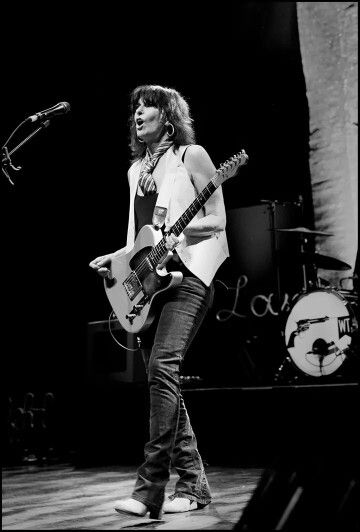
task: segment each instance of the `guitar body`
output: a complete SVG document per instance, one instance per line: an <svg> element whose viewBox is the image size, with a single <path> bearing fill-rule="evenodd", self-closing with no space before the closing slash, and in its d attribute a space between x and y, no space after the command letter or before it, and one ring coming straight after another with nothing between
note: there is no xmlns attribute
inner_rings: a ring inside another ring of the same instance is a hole
<svg viewBox="0 0 360 532"><path fill-rule="evenodd" d="M150 225L145 225L139 232L132 250L123 256L111 261L111 277L104 280L105 291L115 314L123 328L130 333L136 333L149 327L155 316L152 310L152 302L158 294L181 283L183 277L181 272L167 272L166 268L152 268L146 259L149 253L161 240L163 236L161 230L156 230Z"/></svg>
<svg viewBox="0 0 360 532"><path fill-rule="evenodd" d="M170 256L166 246L166 240L161 231L150 225L145 225L139 232L132 250L123 256L112 260L110 275L104 281L105 291L115 314L123 328L130 333L137 333L149 327L155 316L151 308L154 298L160 293L182 283L183 276L181 272L167 272L165 265ZM247 163L248 157L244 150L240 152L221 165L213 178L170 229L169 233L179 236L184 229L213 193L224 181L235 175L239 167Z"/></svg>

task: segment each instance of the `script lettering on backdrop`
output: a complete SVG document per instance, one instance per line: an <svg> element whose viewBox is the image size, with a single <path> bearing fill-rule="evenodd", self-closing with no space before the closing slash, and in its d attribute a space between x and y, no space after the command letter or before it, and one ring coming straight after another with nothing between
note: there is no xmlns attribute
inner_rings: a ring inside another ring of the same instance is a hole
<svg viewBox="0 0 360 532"><path fill-rule="evenodd" d="M264 317L269 314L275 316L279 316L279 312L274 309L273 303L274 293L271 293L267 296L263 294L257 294L253 296L250 302L250 310L249 314L242 314L237 311L239 300L240 292L248 283L248 279L246 275L239 276L235 287L225 285L227 284L220 280L215 280L215 282L220 283L228 292L234 292L234 297L232 309L221 309L216 314L216 319L221 322L226 321L233 317L240 318L247 318L251 314L259 318ZM289 294L284 293L283 299L280 306L280 311L282 312L289 309L289 302L290 298Z"/></svg>

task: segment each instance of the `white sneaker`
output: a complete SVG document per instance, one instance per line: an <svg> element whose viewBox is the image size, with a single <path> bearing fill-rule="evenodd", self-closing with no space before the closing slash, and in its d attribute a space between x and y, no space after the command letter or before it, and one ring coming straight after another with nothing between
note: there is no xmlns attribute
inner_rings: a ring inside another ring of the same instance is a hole
<svg viewBox="0 0 360 532"><path fill-rule="evenodd" d="M122 513L139 516L141 517L145 516L148 510L146 505L141 502L131 498L118 501L115 506L115 510L120 513Z"/></svg>
<svg viewBox="0 0 360 532"><path fill-rule="evenodd" d="M186 512L198 509L198 503L195 501L187 498L181 497L175 497L173 500L169 500L164 503L163 508L163 513L179 513Z"/></svg>

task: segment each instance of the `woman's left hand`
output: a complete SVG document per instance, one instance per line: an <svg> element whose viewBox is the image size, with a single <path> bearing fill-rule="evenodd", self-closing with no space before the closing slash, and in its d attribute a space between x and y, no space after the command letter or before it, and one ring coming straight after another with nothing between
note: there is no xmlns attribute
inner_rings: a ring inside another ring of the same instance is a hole
<svg viewBox="0 0 360 532"><path fill-rule="evenodd" d="M180 239L173 234L172 233L166 234L165 232L165 241L166 249L170 251L171 251L180 243Z"/></svg>

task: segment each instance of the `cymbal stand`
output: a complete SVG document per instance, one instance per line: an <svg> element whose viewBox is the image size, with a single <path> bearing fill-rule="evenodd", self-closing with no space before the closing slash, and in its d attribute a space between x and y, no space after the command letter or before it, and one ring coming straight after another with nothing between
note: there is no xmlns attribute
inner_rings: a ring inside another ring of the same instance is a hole
<svg viewBox="0 0 360 532"><path fill-rule="evenodd" d="M271 240L272 244L272 251L275 263L275 282L279 307L281 304L280 274L277 252L277 243L275 230L275 215L276 217L275 209L278 202L276 200L269 203L270 217Z"/></svg>
<svg viewBox="0 0 360 532"><path fill-rule="evenodd" d="M298 381L298 376L292 371L293 367L290 355L291 354L287 353L278 368L275 372L273 379L275 384L281 384L281 382L286 382L286 384L294 384ZM312 284L309 278L305 262L302 262L301 266L302 268L302 290L304 293L308 291ZM304 252L305 253L308 246L308 239L305 234L300 234L300 258Z"/></svg>
<svg viewBox="0 0 360 532"><path fill-rule="evenodd" d="M303 279L303 290L305 293L308 289L308 279L307 274L306 265L303 261L302 265ZM304 253L306 250L307 243L308 241L306 237L306 236L301 234L300 237L300 254Z"/></svg>
<svg viewBox="0 0 360 532"><path fill-rule="evenodd" d="M294 369L293 364L291 358L289 354L287 354L274 374L273 379L275 384L280 384L285 382L287 385L296 384L300 377L292 370Z"/></svg>
<svg viewBox="0 0 360 532"><path fill-rule="evenodd" d="M281 298L280 279L280 274L277 253L277 243L275 229L276 226L275 221L276 214L275 211L278 204L285 205L287 202L282 203L276 200L270 200L265 199L259 201L267 205L270 213L270 223L271 243L271 247L272 255L274 259L275 267L275 283L277 300L280 307Z"/></svg>
<svg viewBox="0 0 360 532"><path fill-rule="evenodd" d="M310 288L319 287L319 281L317 273L317 269L316 265L312 263L308 265L311 269L311 275L309 275L306 262L302 262L303 282L303 289L302 287L303 292L307 292ZM308 237L304 234L300 234L300 257L307 252L308 245Z"/></svg>

